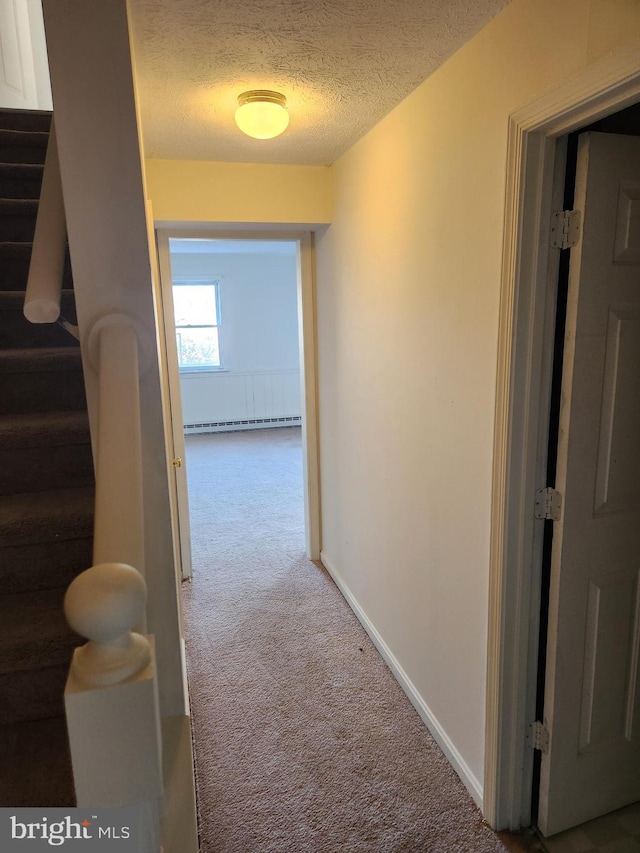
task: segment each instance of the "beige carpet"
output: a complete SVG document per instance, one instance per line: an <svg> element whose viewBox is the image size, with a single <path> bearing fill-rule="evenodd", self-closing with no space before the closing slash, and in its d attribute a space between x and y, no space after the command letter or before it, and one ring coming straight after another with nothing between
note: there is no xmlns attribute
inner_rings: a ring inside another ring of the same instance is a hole
<svg viewBox="0 0 640 853"><path fill-rule="evenodd" d="M202 853L335 853L498 851L506 849L492 832L326 572L304 557L300 429L285 429L188 437L187 454L193 546L194 582L183 585L188 664L194 728Z"/></svg>

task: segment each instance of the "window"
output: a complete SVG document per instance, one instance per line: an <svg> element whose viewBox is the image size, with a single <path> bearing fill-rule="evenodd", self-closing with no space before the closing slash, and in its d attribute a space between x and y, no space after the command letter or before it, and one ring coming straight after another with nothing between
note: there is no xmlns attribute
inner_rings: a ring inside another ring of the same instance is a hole
<svg viewBox="0 0 640 853"><path fill-rule="evenodd" d="M219 279L208 280L174 280L173 285L173 293L178 362L181 371L221 369L220 343Z"/></svg>

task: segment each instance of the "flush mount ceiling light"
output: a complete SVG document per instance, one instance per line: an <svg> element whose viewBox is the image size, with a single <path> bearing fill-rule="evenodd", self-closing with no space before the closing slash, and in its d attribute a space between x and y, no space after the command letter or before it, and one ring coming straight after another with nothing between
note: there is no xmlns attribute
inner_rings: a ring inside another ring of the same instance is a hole
<svg viewBox="0 0 640 853"><path fill-rule="evenodd" d="M235 113L235 120L240 130L249 136L258 139L269 139L277 136L285 131L289 123L289 114L286 108L286 99L284 95L271 90L253 90L245 92L238 96L238 107Z"/></svg>

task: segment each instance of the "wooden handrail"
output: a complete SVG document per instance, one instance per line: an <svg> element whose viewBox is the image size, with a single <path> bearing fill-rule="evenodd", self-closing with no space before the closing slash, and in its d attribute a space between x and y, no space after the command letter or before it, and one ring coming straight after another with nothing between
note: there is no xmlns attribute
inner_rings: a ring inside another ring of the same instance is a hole
<svg viewBox="0 0 640 853"><path fill-rule="evenodd" d="M30 322L39 324L56 322L60 314L60 302L63 278L66 247L66 223L55 129L55 124L52 120L46 156L28 277L24 305L24 315Z"/></svg>
<svg viewBox="0 0 640 853"><path fill-rule="evenodd" d="M89 358L98 374L98 419L95 452L96 493L93 559L95 565L113 562L124 563L134 567L144 575L144 527L142 481L142 447L140 417L139 367L140 358L138 333L134 319L125 314L107 314L94 324L87 337Z"/></svg>
<svg viewBox="0 0 640 853"><path fill-rule="evenodd" d="M145 636L131 631L145 632L146 584L144 578L144 521L142 479L142 448L140 412L138 333L135 320L128 315L113 313L102 317L93 325L86 338L88 360L98 373L98 413L97 432L94 448L95 474L95 496L93 565L72 581L65 598L65 613L72 628L90 641L75 652L71 672L85 685L115 684L144 669L149 662L149 647Z"/></svg>

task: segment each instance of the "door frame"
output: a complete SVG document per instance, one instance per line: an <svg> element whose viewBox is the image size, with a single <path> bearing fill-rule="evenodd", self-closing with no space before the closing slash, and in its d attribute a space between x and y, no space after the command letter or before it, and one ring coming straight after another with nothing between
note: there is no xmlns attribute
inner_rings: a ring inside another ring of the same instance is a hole
<svg viewBox="0 0 640 853"><path fill-rule="evenodd" d="M598 60L509 117L504 230L500 303L492 484L483 814L494 829L517 829L530 825L533 761L530 726L534 722L540 604L543 522L534 520L534 491L545 486L558 250L549 251L550 217L557 199L558 172L563 171L563 157L557 139L640 100L640 39Z"/></svg>
<svg viewBox="0 0 640 853"><path fill-rule="evenodd" d="M164 294L165 283L170 280L169 238L179 238L278 241L295 242L297 246L297 293L302 412L303 486L305 525L305 550L309 560L320 560L321 531L318 412L315 256L314 233L309 230L279 230L274 225L232 227L228 225L181 223L164 224L156 223L156 232L160 266L161 288ZM167 321L164 309L159 314L162 320L167 348L172 418L175 433L178 421L182 424L182 413L177 355L174 342L173 349L168 340L175 341L175 337L166 333ZM178 501L179 515L188 510L188 501ZM176 418L176 406L180 408L180 418Z"/></svg>

